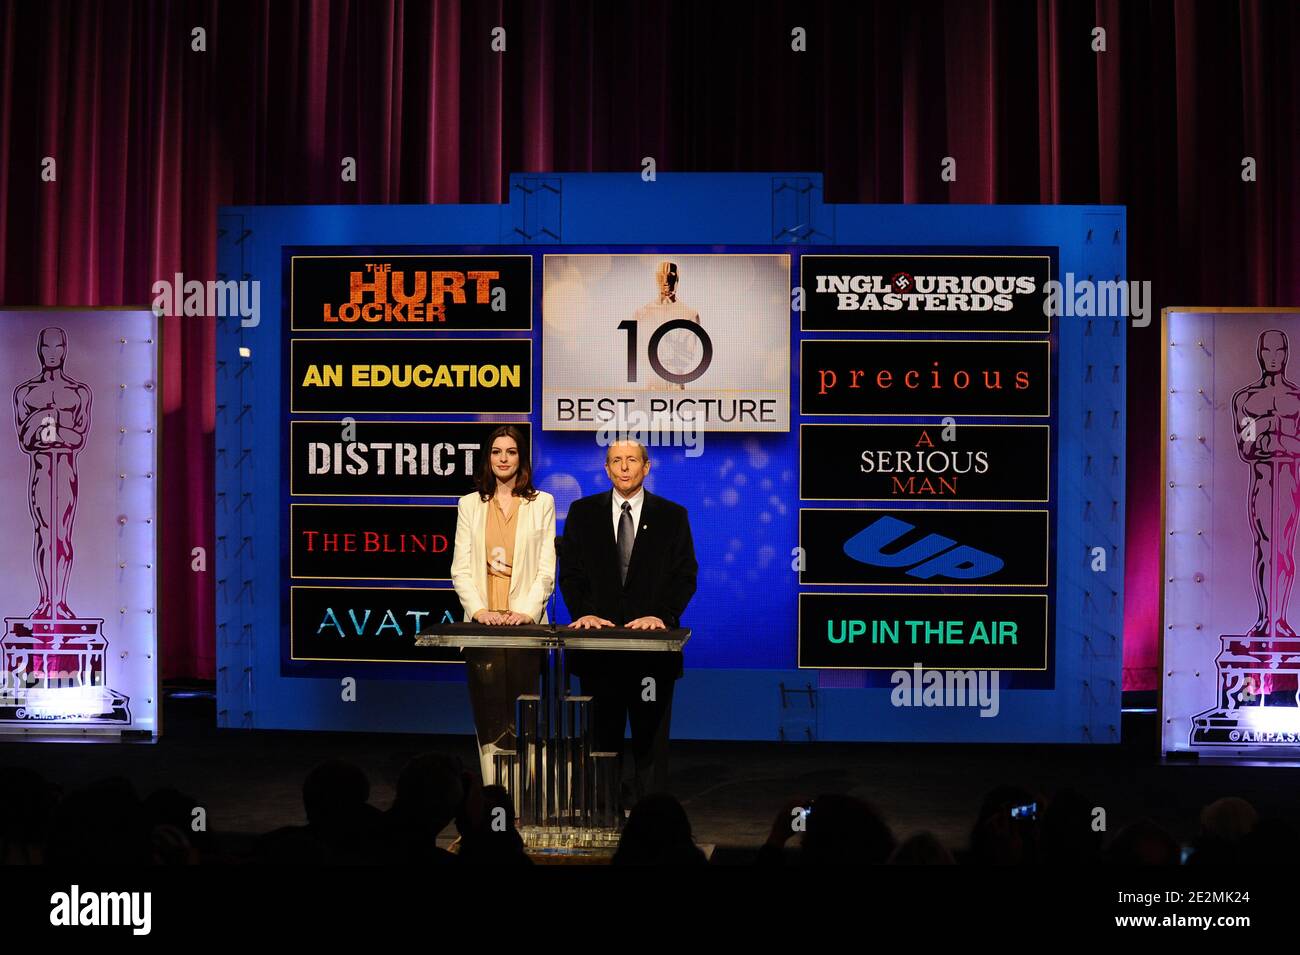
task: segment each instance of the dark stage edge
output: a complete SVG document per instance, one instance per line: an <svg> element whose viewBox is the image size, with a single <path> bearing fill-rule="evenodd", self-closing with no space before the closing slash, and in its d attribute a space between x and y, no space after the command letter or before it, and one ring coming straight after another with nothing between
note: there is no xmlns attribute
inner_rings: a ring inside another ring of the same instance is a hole
<svg viewBox="0 0 1300 955"><path fill-rule="evenodd" d="M879 744L673 741L671 787L688 811L698 843L715 844L714 863L746 863L765 839L773 817L789 798L835 792L863 797L879 809L899 839L928 828L953 850L962 849L983 796L998 784L1018 784L1046 796L1071 787L1105 810L1110 835L1143 816L1152 819L1185 843L1195 835L1200 808L1217 797L1233 795L1249 799L1263 815L1277 815L1300 827L1300 769L1294 766L1161 764L1157 748L1155 715L1125 714L1122 744L1116 746ZM426 750L450 753L475 766L472 736L217 730L211 698L165 699L164 735L156 744L0 742L0 765L27 767L68 789L111 775L128 778L142 796L167 786L194 795L207 810L209 826L228 850L241 855L255 835L283 826L303 824L301 783L312 767L329 758L343 758L360 766L371 779L371 804L383 809L391 805L397 776L407 759Z"/></svg>

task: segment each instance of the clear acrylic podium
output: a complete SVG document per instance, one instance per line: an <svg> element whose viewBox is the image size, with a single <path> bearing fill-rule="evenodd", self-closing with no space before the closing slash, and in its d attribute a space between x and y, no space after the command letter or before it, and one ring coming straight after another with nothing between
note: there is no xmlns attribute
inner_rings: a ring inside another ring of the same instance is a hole
<svg viewBox="0 0 1300 955"><path fill-rule="evenodd" d="M517 750L497 753L494 759L494 780L484 781L505 786L513 798L519 832L529 848L596 848L617 845L622 819L618 808L619 778L617 754L594 750L592 697L571 693L565 654L569 649L638 652L681 651L691 635L688 629L635 630L619 627L585 630L553 625L489 626L471 622L431 626L417 635L416 646L429 647L541 650L545 654L537 693L520 695L516 703Z"/></svg>

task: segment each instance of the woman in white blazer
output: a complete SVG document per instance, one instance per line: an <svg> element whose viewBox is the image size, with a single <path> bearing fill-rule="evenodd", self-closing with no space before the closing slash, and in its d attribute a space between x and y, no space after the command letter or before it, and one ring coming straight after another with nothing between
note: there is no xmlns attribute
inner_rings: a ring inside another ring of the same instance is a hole
<svg viewBox="0 0 1300 955"><path fill-rule="evenodd" d="M453 585L464 609L465 619L496 626L547 623L546 605L554 586L556 562L554 497L533 487L528 450L523 432L514 425L504 425L493 430L486 445L487 451L477 470L474 491L460 498L452 568ZM495 782L492 755L498 751L515 749L515 701L520 694L536 692L541 662L540 650L468 650L464 652L484 783Z"/></svg>

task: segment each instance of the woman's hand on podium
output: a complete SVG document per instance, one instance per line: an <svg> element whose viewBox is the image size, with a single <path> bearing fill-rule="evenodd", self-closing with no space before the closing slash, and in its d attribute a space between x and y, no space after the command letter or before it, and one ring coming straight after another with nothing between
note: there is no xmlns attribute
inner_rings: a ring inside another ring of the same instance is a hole
<svg viewBox="0 0 1300 955"><path fill-rule="evenodd" d="M506 615L493 610L483 609L474 614L473 621L490 626L499 626L506 623Z"/></svg>
<svg viewBox="0 0 1300 955"><path fill-rule="evenodd" d="M523 625L530 625L535 622L530 616L522 613L511 611L504 616L503 623L510 626Z"/></svg>

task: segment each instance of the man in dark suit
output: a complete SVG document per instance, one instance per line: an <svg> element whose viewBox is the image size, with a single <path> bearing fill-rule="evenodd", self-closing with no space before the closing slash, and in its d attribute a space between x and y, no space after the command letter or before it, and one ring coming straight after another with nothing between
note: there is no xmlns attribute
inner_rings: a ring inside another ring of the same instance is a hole
<svg viewBox="0 0 1300 955"><path fill-rule="evenodd" d="M636 441L621 441L607 447L606 470L614 488L573 502L567 513L560 556L559 584L575 628L588 629L615 626L650 630L681 627L681 617L696 589L697 564L686 508L643 489L651 465L645 447ZM630 792L624 792L625 808L647 793L667 789L667 753L674 681L682 675L681 652L583 651L570 655L570 670L581 678L582 690L593 697L595 742L598 750L623 754L624 726L630 720L635 773Z"/></svg>

